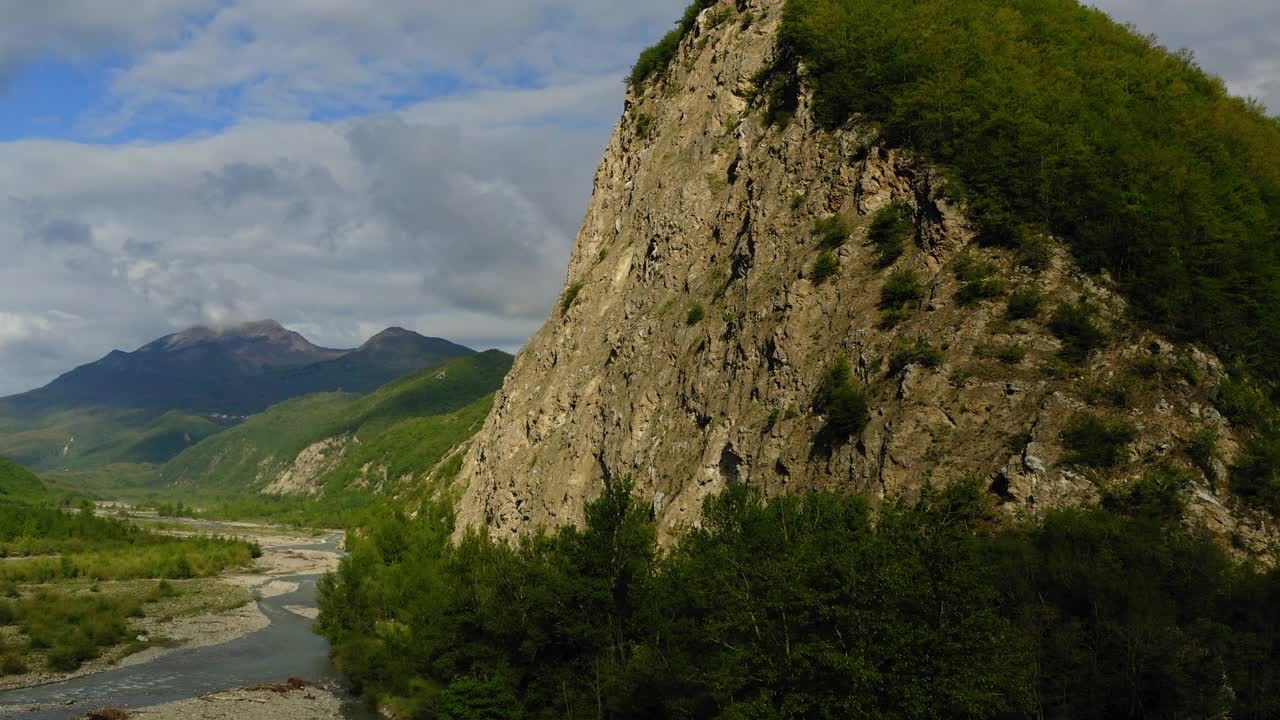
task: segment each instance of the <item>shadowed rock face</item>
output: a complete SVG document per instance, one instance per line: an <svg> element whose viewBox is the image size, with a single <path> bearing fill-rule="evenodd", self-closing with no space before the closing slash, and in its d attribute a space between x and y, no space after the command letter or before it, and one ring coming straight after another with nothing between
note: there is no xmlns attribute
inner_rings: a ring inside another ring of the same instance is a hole
<svg viewBox="0 0 1280 720"><path fill-rule="evenodd" d="M816 130L803 95L797 115L787 127L769 127L751 103L753 77L771 58L784 0L748 0L755 23L723 22L708 28L706 11L673 62L669 77L632 96L597 173L593 197L572 256L566 286L567 310L557 309L520 356L463 465L460 526L487 524L501 537L582 519L583 509L609 478L632 476L653 507L663 537L697 520L703 498L733 483L748 483L771 495L822 488L859 493L881 501L972 476L983 478L1008 510L1031 512L1096 500L1103 486L1130 481L1160 461L1188 464L1182 449L1200 428L1216 430L1227 458L1237 450L1230 427L1212 404L1223 372L1217 358L1131 328L1123 302L1104 278L1085 276L1057 246L1042 272L1021 268L1009 251L977 247L964 209L945 199L945 183L929 165L904 150L881 146L873 129L855 126L833 133ZM823 373L843 355L870 399L871 419L865 431L848 442L822 443L825 418L812 407ZM1126 420L1138 431L1118 467L1100 470L1070 466L1061 436L1069 419L1087 409ZM960 253L990 263L1004 288L1035 287L1045 295L1045 311L1036 319L1010 320L1002 297L962 305L954 261ZM1061 344L1046 326L1054 306L1083 298L1095 307L1113 342L1077 368L1058 360ZM905 255L885 269L867 235L876 212L895 202L906 203L916 228ZM1193 508L1217 528L1262 543L1259 526L1225 509L1222 473L1197 484ZM851 221L852 237L835 251L840 270L823 283L811 278L820 243L814 224L837 213ZM924 295L897 324L886 324L881 292L891 272L907 268L918 274ZM890 359L918 341L942 353L936 368L912 361L891 374ZM1099 402L1098 388L1125 385L1124 402Z"/></svg>

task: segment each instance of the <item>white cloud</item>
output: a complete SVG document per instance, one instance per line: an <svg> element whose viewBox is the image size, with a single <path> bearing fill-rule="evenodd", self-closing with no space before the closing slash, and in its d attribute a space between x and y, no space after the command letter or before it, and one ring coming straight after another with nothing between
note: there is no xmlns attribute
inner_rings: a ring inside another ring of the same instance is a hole
<svg viewBox="0 0 1280 720"><path fill-rule="evenodd" d="M14 261L0 267L0 307L25 317L53 306L91 318L54 372L100 357L112 348L132 349L153 337L196 322L220 323L269 316L310 331L315 341L334 346L357 346L371 327L398 325L483 346L517 347L545 317L563 281L564 265L590 192L592 174L610 129L564 130L527 124L569 96L576 116L616 117L621 95L600 93L589 83L585 89L491 92L430 107L341 123L249 123L219 135L177 143L97 146L68 142L32 141L0 144L0 245ZM25 389L18 379L0 377L0 393ZM30 362L0 347L5 362ZM503 106L513 109L499 119L490 110Z"/></svg>
<svg viewBox="0 0 1280 720"><path fill-rule="evenodd" d="M220 4L218 0L131 0L127 3L103 2L99 0L0 0L0 67L0 91L5 86L5 80L15 75L23 63L42 58L85 60L112 53L126 53L178 43L192 20L210 12Z"/></svg>
<svg viewBox="0 0 1280 720"><path fill-rule="evenodd" d="M382 0L355 3L344 0L233 0L222 5L208 21L194 28L185 42L158 46L140 54L113 82L113 112L97 121L98 130L109 133L130 125L141 113L164 112L226 118L304 119L318 112L387 111L399 98L439 94L459 88L470 90L528 85L554 87L604 75L617 76L633 61L635 54L678 15L683 0L637 3L620 0L475 0L465 3Z"/></svg>

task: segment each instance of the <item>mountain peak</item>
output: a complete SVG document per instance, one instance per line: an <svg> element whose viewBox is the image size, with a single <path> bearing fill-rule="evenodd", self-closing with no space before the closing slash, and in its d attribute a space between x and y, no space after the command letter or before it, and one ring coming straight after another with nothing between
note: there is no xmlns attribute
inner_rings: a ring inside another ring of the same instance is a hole
<svg viewBox="0 0 1280 720"><path fill-rule="evenodd" d="M359 351L369 351L394 345L411 344L425 344L432 340L416 332L397 326L393 326L382 331L373 336L360 346Z"/></svg>
<svg viewBox="0 0 1280 720"><path fill-rule="evenodd" d="M226 334L236 334L248 336L269 335L290 332L285 327L275 320L269 319L246 322L241 324L223 328L222 332Z"/></svg>
<svg viewBox="0 0 1280 720"><path fill-rule="evenodd" d="M299 334L288 330L276 321L268 319L224 326L194 326L182 331L165 336L140 348L139 352L178 351L200 344L239 340L244 341L261 340L295 342L300 340L310 346L310 343Z"/></svg>

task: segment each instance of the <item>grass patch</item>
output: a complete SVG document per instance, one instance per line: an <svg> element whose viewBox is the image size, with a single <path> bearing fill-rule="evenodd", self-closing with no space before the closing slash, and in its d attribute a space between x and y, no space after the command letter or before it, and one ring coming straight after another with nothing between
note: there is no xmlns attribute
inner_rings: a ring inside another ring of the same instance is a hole
<svg viewBox="0 0 1280 720"><path fill-rule="evenodd" d="M1022 363L1025 359L1027 355L1027 349L1021 345L1015 343L1006 345L990 346L980 348L979 354L996 360L1007 365L1017 365Z"/></svg>
<svg viewBox="0 0 1280 720"><path fill-rule="evenodd" d="M1092 404L1102 404L1121 409L1128 408L1132 405L1138 392L1136 380L1132 375L1122 372L1107 382L1090 384L1085 389L1084 395L1086 400Z"/></svg>
<svg viewBox="0 0 1280 720"><path fill-rule="evenodd" d="M961 306L973 306L985 300L1001 296L1007 289L1003 282L992 277L996 271L995 266L988 262L980 260L967 253L962 253L953 260L953 269L962 285L956 296Z"/></svg>

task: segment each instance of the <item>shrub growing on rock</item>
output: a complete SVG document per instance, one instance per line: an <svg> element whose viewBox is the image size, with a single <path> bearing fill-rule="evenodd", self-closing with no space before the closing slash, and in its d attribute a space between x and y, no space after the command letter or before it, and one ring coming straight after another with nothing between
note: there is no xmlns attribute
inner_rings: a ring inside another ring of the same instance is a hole
<svg viewBox="0 0 1280 720"><path fill-rule="evenodd" d="M899 201L891 204L882 209L876 214L869 231L869 240L879 250L878 267L888 267L898 260L904 253L915 232L915 226L911 216L911 208L905 203Z"/></svg>
<svg viewBox="0 0 1280 720"><path fill-rule="evenodd" d="M821 284L838 273L839 269L839 261L835 254L829 250L824 250L816 257L811 273L812 279L815 284Z"/></svg>
<svg viewBox="0 0 1280 720"><path fill-rule="evenodd" d="M841 357L834 363L824 376L815 399L815 408L826 416L827 422L824 432L833 442L844 442L864 429L870 418L868 401L864 391L852 385L852 372L848 359Z"/></svg>
<svg viewBox="0 0 1280 720"><path fill-rule="evenodd" d="M1066 463L1098 468L1106 468L1113 467L1121 462L1123 450L1137 438L1136 428L1124 420L1111 420L1092 413L1081 413L1069 420L1061 438L1064 446L1071 452L1066 459Z"/></svg>
<svg viewBox="0 0 1280 720"><path fill-rule="evenodd" d="M889 310L904 309L915 303L919 302L924 296L924 285L918 273L909 269L902 269L892 273L882 288L881 297L881 307Z"/></svg>
<svg viewBox="0 0 1280 720"><path fill-rule="evenodd" d="M1026 319L1033 319L1040 314L1044 300L1043 294L1034 287L1022 287L1014 291L1009 298L1006 316L1011 320Z"/></svg>
<svg viewBox="0 0 1280 720"><path fill-rule="evenodd" d="M888 371L891 376L897 374L910 365L920 365L927 368L937 368L941 363L944 353L923 338L918 338L913 341L900 344L890 358Z"/></svg>
<svg viewBox="0 0 1280 720"><path fill-rule="evenodd" d="M851 235L851 229L847 220L839 215L835 215L819 221L815 224L814 231L822 247L829 250L837 249L845 244Z"/></svg>
<svg viewBox="0 0 1280 720"><path fill-rule="evenodd" d="M1091 352L1104 346L1107 341L1107 336L1097 323L1095 310L1085 302L1081 301L1075 304L1061 303L1055 311L1049 327L1062 344L1061 356L1069 362L1082 363Z"/></svg>
<svg viewBox="0 0 1280 720"><path fill-rule="evenodd" d="M584 286L582 282L576 282L569 286L562 299L560 309L562 315L566 314L573 305Z"/></svg>
<svg viewBox="0 0 1280 720"><path fill-rule="evenodd" d="M689 307L686 317L686 324L692 326L702 321L705 317L705 308L699 303L695 303Z"/></svg>

